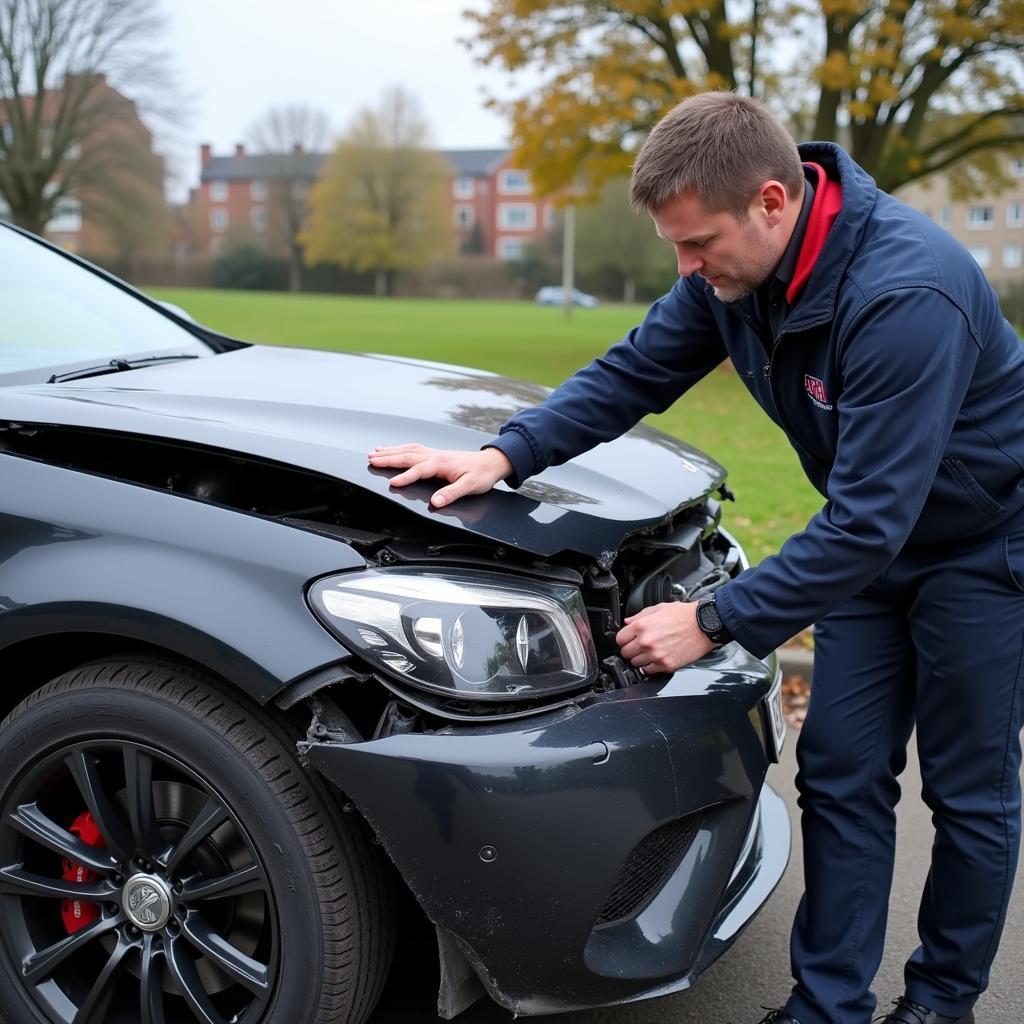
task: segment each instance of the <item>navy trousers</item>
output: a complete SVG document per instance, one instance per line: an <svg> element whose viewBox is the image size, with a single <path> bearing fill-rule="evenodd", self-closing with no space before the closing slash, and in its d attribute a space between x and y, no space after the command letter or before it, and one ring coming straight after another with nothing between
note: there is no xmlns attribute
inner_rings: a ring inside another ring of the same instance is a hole
<svg viewBox="0 0 1024 1024"><path fill-rule="evenodd" d="M791 952L795 986L785 1009L802 1024L868 1024L877 1001L869 989L882 957L895 848L895 813L909 737L916 726L925 800L935 827L932 860L917 918L920 945L905 964L906 992L915 1001L952 1018L966 1014L986 985L1002 931L1018 856L1021 827L1021 731L1024 726L1024 532L923 554L903 552L871 586L821 620L815 627L815 662L810 705L797 750L805 868L805 892L794 923Z"/></svg>

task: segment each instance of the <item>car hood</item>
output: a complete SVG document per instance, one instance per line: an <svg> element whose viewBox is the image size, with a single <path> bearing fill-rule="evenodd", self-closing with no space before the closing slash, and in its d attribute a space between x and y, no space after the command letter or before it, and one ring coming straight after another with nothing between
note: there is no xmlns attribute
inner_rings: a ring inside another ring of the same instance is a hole
<svg viewBox="0 0 1024 1024"><path fill-rule="evenodd" d="M438 485L423 482L397 490L387 485L394 472L370 469L366 455L374 446L415 442L446 449L478 449L513 413L542 401L549 389L477 370L386 356L337 353L255 345L224 354L80 380L5 388L0 391L0 419L25 423L46 423L147 435L235 451L335 477L385 497L425 517L545 556L570 549L601 558L614 552L628 533L663 520L680 506L697 501L725 479L724 469L706 455L659 431L642 425L562 466L549 468L515 491L501 484L488 494L466 498L442 510L431 510L428 499Z"/></svg>

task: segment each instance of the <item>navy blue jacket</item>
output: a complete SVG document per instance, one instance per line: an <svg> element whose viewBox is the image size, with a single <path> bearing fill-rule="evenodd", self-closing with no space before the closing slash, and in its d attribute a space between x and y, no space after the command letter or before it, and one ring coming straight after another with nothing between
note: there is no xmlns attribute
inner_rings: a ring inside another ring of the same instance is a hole
<svg viewBox="0 0 1024 1024"><path fill-rule="evenodd" d="M785 431L814 487L828 500L803 531L789 538L779 552L717 590L719 612L736 640L761 657L874 580L906 546L939 548L1013 528L1024 507L1024 349L1001 313L997 297L971 255L945 229L875 187L874 180L834 143L811 143L800 146L802 160L818 162L842 188L842 206L804 289L785 319L773 351L751 299L724 304L696 274L680 279L627 336L553 392L544 403L510 419L493 442L514 464L510 485L624 433L648 412L662 412L727 356L761 408Z"/></svg>

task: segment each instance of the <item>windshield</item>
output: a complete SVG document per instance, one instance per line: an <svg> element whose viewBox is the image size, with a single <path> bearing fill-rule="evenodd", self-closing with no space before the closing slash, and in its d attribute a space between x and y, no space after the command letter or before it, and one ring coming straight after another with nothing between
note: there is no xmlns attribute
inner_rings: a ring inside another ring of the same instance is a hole
<svg viewBox="0 0 1024 1024"><path fill-rule="evenodd" d="M0 365L0 384L46 379L53 371L105 363L114 358L136 358L159 354L213 355L212 350L181 326L108 281L13 230L0 228Z"/></svg>

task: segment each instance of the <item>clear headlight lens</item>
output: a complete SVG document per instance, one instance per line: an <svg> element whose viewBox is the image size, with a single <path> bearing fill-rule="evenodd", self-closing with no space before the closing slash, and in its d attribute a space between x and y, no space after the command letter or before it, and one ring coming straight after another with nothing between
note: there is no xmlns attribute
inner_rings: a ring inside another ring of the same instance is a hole
<svg viewBox="0 0 1024 1024"><path fill-rule="evenodd" d="M579 590L569 585L538 582L483 571L413 572L407 569L385 569L319 580L310 590L310 602L324 623L366 660L416 686L446 695L482 700L531 699L579 688L596 675L596 656L587 616Z"/></svg>

